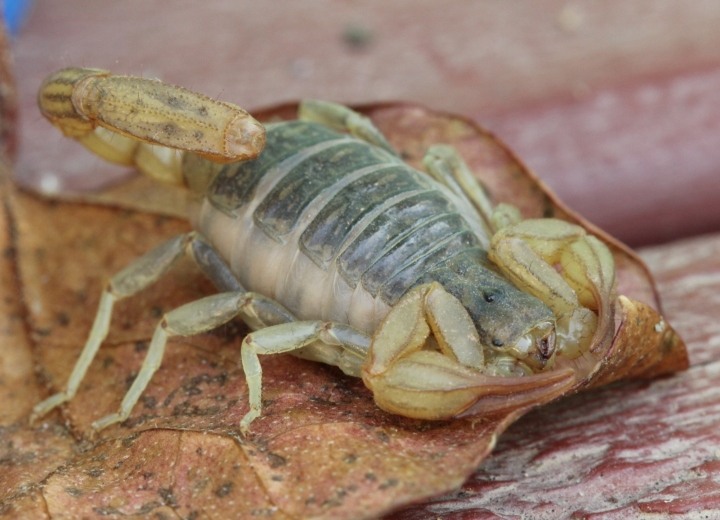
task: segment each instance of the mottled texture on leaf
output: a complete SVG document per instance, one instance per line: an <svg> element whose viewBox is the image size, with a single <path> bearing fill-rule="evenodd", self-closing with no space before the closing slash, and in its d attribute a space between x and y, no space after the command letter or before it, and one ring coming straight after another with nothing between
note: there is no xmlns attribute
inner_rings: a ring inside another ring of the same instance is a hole
<svg viewBox="0 0 720 520"><path fill-rule="evenodd" d="M26 333L26 328L23 320L25 312L21 296L14 262L16 250L13 244L8 213L3 210L0 214L0 329L0 512L10 507L3 501L21 497L29 492L48 473L64 462L72 453L73 440L65 428L56 426L30 428L25 424L31 408L43 394L36 381L33 369L32 346ZM7 169L0 165L0 194L4 198L6 194Z"/></svg>
<svg viewBox="0 0 720 520"><path fill-rule="evenodd" d="M286 518L269 502L268 497L236 441L231 438L218 435L210 437L201 432L185 432L159 429L147 431L98 444L49 478L43 490L52 517L86 518L96 516L119 516L144 515L149 517L176 516L183 518L247 518L254 515Z"/></svg>
<svg viewBox="0 0 720 520"><path fill-rule="evenodd" d="M0 214L0 277L0 291L3 296L0 300L0 344L6 347L0 349L0 402L8 404L0 407L0 425L4 427L20 421L25 417L40 395L33 380L33 373L31 344L25 335L25 325L23 319L24 310L21 298L18 292L20 288L15 271L14 258L16 251L12 242L11 231L7 213L3 210Z"/></svg>
<svg viewBox="0 0 720 520"><path fill-rule="evenodd" d="M659 375L686 369L688 365L688 355L684 344L673 328L648 305L620 296L617 301L616 314L619 324L615 338L600 369L588 386L592 387L599 386L624 378L645 377L654 377Z"/></svg>
<svg viewBox="0 0 720 520"><path fill-rule="evenodd" d="M255 509L301 517L349 518L380 513L408 500L434 494L459 485L490 451L496 435L513 420L515 414L433 423L402 418L379 411L361 380L343 376L337 369L285 356L263 358L265 409L246 440L239 436L238 423L247 410L247 389L239 363L239 345L244 329L234 324L210 334L169 342L162 366L126 423L102 431L97 446L88 445L91 422L115 410L138 368L147 349L147 342L162 310L213 291L189 262L152 288L117 307L111 333L75 397L61 412L87 451L75 459L68 453L33 477L38 481L65 461L66 466L46 479L43 493L50 512L73 511L73 515L155 513L167 508L204 508L195 495L183 504L180 494L191 492L176 482L214 469L230 456L240 459L244 477L264 491L256 501L244 493L231 502L246 501ZM138 254L151 235L158 240L186 229L181 221L123 210L40 200L22 194L15 201L22 278L31 308L30 319L41 371L54 391L64 384L83 344L105 276ZM203 444L206 456L187 459L188 470L179 474L172 466L183 458L182 442ZM252 488L234 475L215 485L219 493ZM87 264L66 260L68 250L87 257ZM135 457L140 461L119 467L120 460ZM155 473L157 480L145 482L144 473ZM51 426L56 412L41 423ZM142 488L143 494L129 491Z"/></svg>
<svg viewBox="0 0 720 520"><path fill-rule="evenodd" d="M262 359L264 410L245 439L238 434L238 423L248 409L247 388L239 363L239 344L245 329L234 323L209 334L170 341L161 367L127 422L104 430L90 443L90 422L116 410L139 367L153 329L163 312L215 291L189 262L181 262L170 275L140 294L117 305L110 334L74 399L36 425L40 432L62 431L52 439L67 439L67 431L56 423L60 415L74 434L77 453L55 449L58 458L34 470L32 477L12 477L8 485L17 491L1 497L10 513L21 503L35 504L33 483L44 481L42 493L50 515L69 510L75 515L174 514L184 517L200 514L241 517L240 511L276 517L356 518L373 517L397 507L457 488L489 453L499 434L530 407L503 414L435 422L408 419L379 411L361 380L344 376L335 368L286 356L268 356ZM104 282L112 274L163 239L188 230L187 224L174 219L133 211L75 203L45 201L22 194L11 204L17 229L16 256L39 373L48 384L47 394L63 386L86 338ZM557 216L576 222L495 139L464 120L436 114L420 108L394 105L368 110L393 143L416 166L429 143L454 143L499 202L506 200L520 206L526 216ZM658 342L647 341L646 331L658 324L646 306L623 303L617 316L620 334L610 351L624 352L633 376L652 371L645 356L668 344L679 361L661 370L682 368L683 351L676 342L655 331ZM620 273L620 292L657 307L654 289L644 266L623 247L612 245ZM626 374L612 360L603 364L595 378L608 381ZM638 330L648 349L642 353L633 350ZM24 403L21 419L39 395L37 388L31 402ZM131 191L116 203L132 206ZM17 425L23 436L32 432L24 422ZM577 385L585 385L583 372Z"/></svg>

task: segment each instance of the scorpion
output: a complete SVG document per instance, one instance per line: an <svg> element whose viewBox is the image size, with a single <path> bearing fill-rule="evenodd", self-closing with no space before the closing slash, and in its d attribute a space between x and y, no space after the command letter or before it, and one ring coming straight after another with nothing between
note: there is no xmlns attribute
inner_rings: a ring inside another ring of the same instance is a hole
<svg viewBox="0 0 720 520"><path fill-rule="evenodd" d="M241 361L248 388L249 410L239 424L243 434L262 413L262 368L258 356L283 353L336 366L347 375L361 377L382 410L412 418L437 420L496 411L540 401L577 383L572 361L605 348L612 337L615 266L609 248L578 225L554 218L523 219L518 209L508 204L495 205L454 147L441 144L430 146L424 157L424 173L409 166L369 118L343 105L311 99L300 103L296 120L261 124L240 107L154 80L116 75L101 69L67 68L46 78L37 94L41 112L55 126L105 160L133 166L158 182L189 189L189 219L195 230L163 242L111 277L104 289L88 339L64 389L33 407L34 419L72 399L108 332L114 303L135 294L163 276L181 256L190 256L221 292L166 312L155 330L141 368L117 411L92 423L94 432L127 419L160 364L168 337L200 334L239 316L251 330L241 343Z"/></svg>

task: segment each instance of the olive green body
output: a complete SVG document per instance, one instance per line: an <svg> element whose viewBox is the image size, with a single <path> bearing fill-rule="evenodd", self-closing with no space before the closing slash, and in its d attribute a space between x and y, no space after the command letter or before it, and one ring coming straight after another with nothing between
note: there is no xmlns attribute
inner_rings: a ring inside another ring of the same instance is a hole
<svg viewBox="0 0 720 520"><path fill-rule="evenodd" d="M474 321L484 345L513 344L517 338L541 320L555 319L547 305L519 290L495 272L484 248L489 241L477 214L469 204L424 173L415 170L390 153L358 139L314 123L295 121L267 125L267 146L256 160L223 166L207 189L206 198L192 219L199 231L208 237L246 288L277 300L300 319L317 319L347 323L371 333L388 311L410 288L436 280L461 301Z"/></svg>

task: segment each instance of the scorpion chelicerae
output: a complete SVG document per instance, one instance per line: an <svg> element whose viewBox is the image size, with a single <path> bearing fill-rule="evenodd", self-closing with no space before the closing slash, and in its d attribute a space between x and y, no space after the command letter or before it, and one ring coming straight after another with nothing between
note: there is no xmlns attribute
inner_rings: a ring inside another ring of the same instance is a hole
<svg viewBox="0 0 720 520"><path fill-rule="evenodd" d="M34 407L35 418L71 399L108 332L114 302L132 295L158 280L182 255L190 256L222 292L167 312L154 332L144 363L121 404L120 411L92 423L96 431L127 418L161 362L168 336L200 334L239 316L252 330L241 343L241 359L248 386L250 408L239 425L244 432L261 413L262 373L258 355L284 353L337 366L346 374L363 378L381 409L413 418L438 419L503 409L509 395L514 404L535 402L576 382L570 361L608 344L612 336L615 275L613 258L605 245L578 226L552 218L522 220L519 211L506 203L494 207L456 150L442 143L429 148L424 158L425 174L408 166L369 119L342 105L312 100L301 102L297 120L261 125L241 108L153 80L113 75L105 70L70 68L49 76L38 91L41 111L55 126L106 160L131 165L158 181L190 189L190 219L196 231L165 241L113 276L105 287L88 340L64 390Z"/></svg>

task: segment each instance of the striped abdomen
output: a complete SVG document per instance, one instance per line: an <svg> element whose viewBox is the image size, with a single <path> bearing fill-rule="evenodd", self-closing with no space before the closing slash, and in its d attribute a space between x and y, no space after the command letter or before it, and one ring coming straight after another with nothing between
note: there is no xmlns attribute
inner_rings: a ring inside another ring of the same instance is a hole
<svg viewBox="0 0 720 520"><path fill-rule="evenodd" d="M391 306L412 286L428 280L428 275L449 265L462 264L461 260L482 263L484 258L482 229L478 220L463 202L428 176L409 167L398 158L374 146L316 124L297 121L268 126L266 150L254 161L225 166L211 185L196 224L222 254L245 287L278 300L301 319L320 319L345 322L370 332Z"/></svg>

